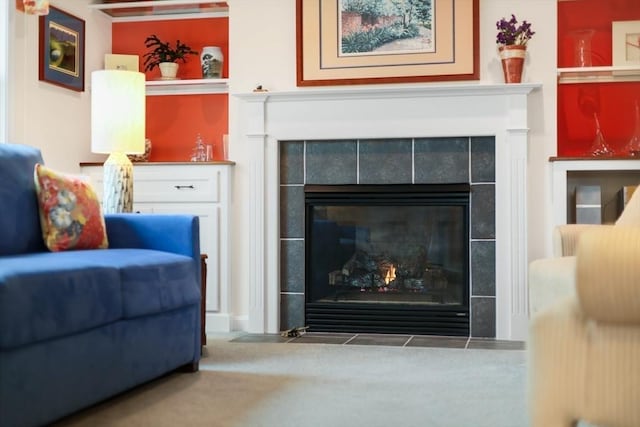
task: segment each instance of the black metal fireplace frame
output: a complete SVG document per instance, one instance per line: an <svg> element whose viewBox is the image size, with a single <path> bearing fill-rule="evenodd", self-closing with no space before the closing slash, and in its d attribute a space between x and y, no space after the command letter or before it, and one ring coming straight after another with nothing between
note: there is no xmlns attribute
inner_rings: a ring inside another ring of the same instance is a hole
<svg viewBox="0 0 640 427"><path fill-rule="evenodd" d="M313 207L320 205L343 205L352 204L354 199L373 205L438 206L463 206L464 225L463 296L463 305L427 306L411 304L379 304L330 302L309 302L311 279L309 269L305 269L305 323L310 331L323 332L380 333L459 336L469 336L470 326L469 304L470 298L469 241L470 229L470 186L467 182L459 184L426 184L408 185L404 184L380 185L305 185L305 263L309 262L312 244L310 228Z"/></svg>

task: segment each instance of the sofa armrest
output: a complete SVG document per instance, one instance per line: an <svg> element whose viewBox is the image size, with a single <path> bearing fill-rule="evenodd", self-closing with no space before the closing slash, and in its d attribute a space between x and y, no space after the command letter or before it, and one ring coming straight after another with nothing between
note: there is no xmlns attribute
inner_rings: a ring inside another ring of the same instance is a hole
<svg viewBox="0 0 640 427"><path fill-rule="evenodd" d="M194 258L199 266L200 260L199 217L192 215L174 214L137 214L126 213L122 214L105 214L105 223L110 248L132 248L157 250L179 254Z"/></svg>
<svg viewBox="0 0 640 427"><path fill-rule="evenodd" d="M617 225L613 227L602 227L584 234L580 240L578 247L576 259L576 289L580 305L588 317L601 322L624 324L640 324L640 261L640 227L634 227Z"/></svg>
<svg viewBox="0 0 640 427"><path fill-rule="evenodd" d="M580 236L586 231L600 228L601 227L612 227L612 225L590 224L567 224L556 226L553 231L553 248L554 256L573 256L575 255Z"/></svg>

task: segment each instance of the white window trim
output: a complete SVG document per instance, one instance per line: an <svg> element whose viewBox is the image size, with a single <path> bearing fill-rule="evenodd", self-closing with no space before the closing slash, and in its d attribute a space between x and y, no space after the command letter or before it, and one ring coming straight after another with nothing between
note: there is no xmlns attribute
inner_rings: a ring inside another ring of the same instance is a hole
<svg viewBox="0 0 640 427"><path fill-rule="evenodd" d="M11 7L0 7L0 31L3 31L0 35L0 142L7 142L9 134L9 122L8 118L9 110L9 87L8 83L9 79L9 52L10 24L9 16Z"/></svg>

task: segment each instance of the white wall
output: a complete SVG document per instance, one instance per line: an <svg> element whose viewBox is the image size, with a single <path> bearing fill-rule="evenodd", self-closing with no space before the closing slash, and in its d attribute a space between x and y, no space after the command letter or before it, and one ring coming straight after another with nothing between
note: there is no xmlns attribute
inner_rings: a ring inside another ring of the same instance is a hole
<svg viewBox="0 0 640 427"><path fill-rule="evenodd" d="M503 83L502 71L495 44L496 21L513 13L521 20L528 20L536 33L529 46L523 81L543 83L543 88L530 96L532 114L530 118L529 181L528 252L529 260L542 257L550 246L550 209L545 207L550 199L550 191L548 157L556 154L556 52L557 0L480 0L480 83ZM295 18L295 0L228 0L230 7L230 59L231 93L249 92L258 84L271 91L306 90L296 87L295 49L296 45ZM238 114L238 100L230 95L230 157L236 161L234 197L233 263L233 312L241 321L248 311L248 274L244 264L253 243L248 231L250 226L243 201L248 198L248 147L239 146L234 137Z"/></svg>
<svg viewBox="0 0 640 427"><path fill-rule="evenodd" d="M102 68L103 54L110 51L111 31L110 21L99 12L88 9L89 0L54 0L53 5L85 19L86 25L85 92L79 93L38 81L38 18L15 12L11 1L12 51L10 57L16 60L11 66L10 141L40 146L47 164L63 170L78 171L78 162L104 159L90 153L90 72ZM503 82L495 45L495 21L513 14L532 23L536 34L530 43L524 77L525 81L543 83L543 88L530 97L532 111L529 156L529 259L539 258L550 251L550 190L548 157L556 153L556 56L557 0L480 0L480 65L481 83ZM295 83L295 49L296 43L295 20L295 0L228 0L230 7L230 92L250 92L258 83L270 91L299 90ZM238 100L230 95L230 157L237 162L235 169L233 245L233 281L232 291L233 311L241 326L248 311L248 276L243 262L253 244L244 201L248 196L247 149L237 144L233 135L237 120Z"/></svg>
<svg viewBox="0 0 640 427"><path fill-rule="evenodd" d="M62 10L85 20L85 92L77 92L38 80L38 54L39 48L38 17L15 11L14 0L9 0L11 33L10 56L13 60L10 67L11 92L9 138L9 142L32 145L40 148L47 165L68 172L78 172L80 161L104 160L104 156L90 154L90 83L91 71L103 68L104 53L111 51L111 23L102 13L90 10L87 6L91 0L54 0L50 4Z"/></svg>

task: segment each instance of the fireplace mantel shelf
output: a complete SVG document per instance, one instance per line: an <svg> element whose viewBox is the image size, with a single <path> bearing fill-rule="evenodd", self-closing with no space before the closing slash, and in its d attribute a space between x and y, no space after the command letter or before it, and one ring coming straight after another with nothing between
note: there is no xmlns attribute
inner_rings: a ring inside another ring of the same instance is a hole
<svg viewBox="0 0 640 427"><path fill-rule="evenodd" d="M272 92L266 91L236 93L232 94L248 102L263 102L267 99L271 101L306 100L366 99L371 98L379 99L383 98L422 97L474 96L513 95L526 95L534 90L542 87L542 83L500 84L468 84L433 84L421 86L407 86L388 88L373 88L367 87L363 88L335 89L308 89L292 91L276 91Z"/></svg>

